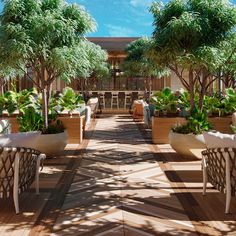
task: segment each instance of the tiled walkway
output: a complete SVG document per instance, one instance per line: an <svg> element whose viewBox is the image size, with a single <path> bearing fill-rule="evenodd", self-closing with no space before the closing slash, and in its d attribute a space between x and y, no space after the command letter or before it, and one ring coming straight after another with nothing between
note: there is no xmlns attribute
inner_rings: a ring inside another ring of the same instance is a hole
<svg viewBox="0 0 236 236"><path fill-rule="evenodd" d="M227 235L236 236L236 198L232 198L231 205L232 214L224 215L225 196L213 189L209 188L207 196L202 197L202 178L200 161L187 160L173 152L169 145L153 145L150 141L150 130L144 129L142 124L133 122L132 118L128 115L105 115L98 118L86 132L87 138L80 146L76 145L69 146L64 156L45 160L43 172L40 177L40 196L35 196L32 191L21 194L20 201L21 214L15 215L12 201L0 202L0 236L55 235L111 236L172 235L198 235L209 236Z"/></svg>
<svg viewBox="0 0 236 236"><path fill-rule="evenodd" d="M174 193L165 175L156 161L152 152L146 143L136 125L129 116L116 115L99 119L92 137L88 145L86 152L72 184L67 194L60 214L53 229L55 234L60 235L137 235L154 235L164 233L174 233L178 232L181 235L195 231L184 210Z"/></svg>

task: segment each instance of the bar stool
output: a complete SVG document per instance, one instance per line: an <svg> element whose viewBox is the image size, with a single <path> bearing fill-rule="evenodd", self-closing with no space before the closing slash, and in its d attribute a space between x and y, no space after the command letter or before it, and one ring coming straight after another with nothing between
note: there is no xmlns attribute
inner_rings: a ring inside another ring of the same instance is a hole
<svg viewBox="0 0 236 236"><path fill-rule="evenodd" d="M125 109L127 109L127 104L129 107L130 110L132 99L132 93L128 92L125 92L124 108Z"/></svg>
<svg viewBox="0 0 236 236"><path fill-rule="evenodd" d="M104 92L100 92L99 95L99 106L101 110L102 108L105 109L105 93Z"/></svg>
<svg viewBox="0 0 236 236"><path fill-rule="evenodd" d="M143 100L144 98L144 94L142 93L138 93L138 100Z"/></svg>
<svg viewBox="0 0 236 236"><path fill-rule="evenodd" d="M112 92L111 103L111 109L113 109L113 106L116 106L117 109L119 109L119 97L118 96L119 92Z"/></svg>

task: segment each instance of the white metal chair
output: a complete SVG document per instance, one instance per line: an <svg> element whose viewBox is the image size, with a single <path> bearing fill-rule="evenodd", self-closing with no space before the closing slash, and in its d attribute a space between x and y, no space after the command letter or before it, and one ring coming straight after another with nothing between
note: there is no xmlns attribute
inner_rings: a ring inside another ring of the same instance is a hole
<svg viewBox="0 0 236 236"><path fill-rule="evenodd" d="M124 107L126 110L128 105L129 108L130 109L132 102L132 94L129 92L125 92Z"/></svg>
<svg viewBox="0 0 236 236"><path fill-rule="evenodd" d="M5 199L13 196L13 199L15 207L16 214L20 213L19 212L19 202L18 197L19 193L24 191L28 189L33 182L36 181L35 187L36 189L36 194L39 194L39 174L40 164L42 160L46 158L45 154L41 154L40 152L33 149L28 148L24 148L18 147L20 148L8 147L0 147L0 198Z"/></svg>
<svg viewBox="0 0 236 236"><path fill-rule="evenodd" d="M236 195L236 148L214 148L208 149L203 151L202 153L203 183L203 195L205 195L208 181L217 189L221 192L226 194L226 202L225 213L229 213L231 197Z"/></svg>
<svg viewBox="0 0 236 236"><path fill-rule="evenodd" d="M119 108L119 95L118 97L119 93L117 92L112 92L111 103L111 109L113 109L114 105L118 110Z"/></svg>
<svg viewBox="0 0 236 236"><path fill-rule="evenodd" d="M105 109L106 106L105 101L105 93L104 92L100 92L99 95L99 105L100 109Z"/></svg>

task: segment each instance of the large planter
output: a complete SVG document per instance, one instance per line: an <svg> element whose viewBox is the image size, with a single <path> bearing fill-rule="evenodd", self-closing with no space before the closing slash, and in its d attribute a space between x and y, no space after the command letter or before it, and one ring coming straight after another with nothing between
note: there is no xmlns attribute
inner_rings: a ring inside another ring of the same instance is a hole
<svg viewBox="0 0 236 236"><path fill-rule="evenodd" d="M169 134L169 142L171 146L177 153L186 158L191 158L195 157L199 159L201 159L201 152L205 149L206 149L205 141L203 135L185 134L181 134L170 131Z"/></svg>
<svg viewBox="0 0 236 236"><path fill-rule="evenodd" d="M37 149L37 147L41 134L41 132L39 131L35 131L31 132L22 132L6 134L1 134L0 137L0 146L20 147Z"/></svg>
<svg viewBox="0 0 236 236"><path fill-rule="evenodd" d="M68 144L79 144L82 142L83 138L83 132L84 128L85 116L74 116L74 114L71 118L68 114L67 116L61 116L58 118L62 123L64 127L67 131L68 137Z"/></svg>
<svg viewBox="0 0 236 236"><path fill-rule="evenodd" d="M64 150L67 144L67 133L65 130L64 132L55 134L42 134L40 135L35 149L36 149L45 154L46 154L47 157L52 157L59 156Z"/></svg>
<svg viewBox="0 0 236 236"><path fill-rule="evenodd" d="M179 117L152 117L152 142L155 144L164 144L169 143L169 141L168 136L171 129L173 127L178 124L182 124L186 123L186 122L185 118Z"/></svg>
<svg viewBox="0 0 236 236"><path fill-rule="evenodd" d="M213 126L214 130L221 132L221 133L232 134L233 132L230 126L232 123L232 117L230 116L226 116L228 117L209 117L209 121Z"/></svg>

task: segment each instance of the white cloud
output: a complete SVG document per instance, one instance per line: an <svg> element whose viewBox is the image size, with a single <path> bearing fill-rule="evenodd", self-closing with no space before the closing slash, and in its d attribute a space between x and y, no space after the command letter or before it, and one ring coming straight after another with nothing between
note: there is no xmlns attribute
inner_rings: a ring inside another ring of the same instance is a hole
<svg viewBox="0 0 236 236"><path fill-rule="evenodd" d="M150 6L152 2L152 0L130 0L130 4L134 7L139 7L139 6L143 7L146 6Z"/></svg>
<svg viewBox="0 0 236 236"><path fill-rule="evenodd" d="M126 27L119 26L115 25L107 24L105 25L108 29L108 32L110 36L115 37L130 37L134 35L135 35L135 31L130 28Z"/></svg>

